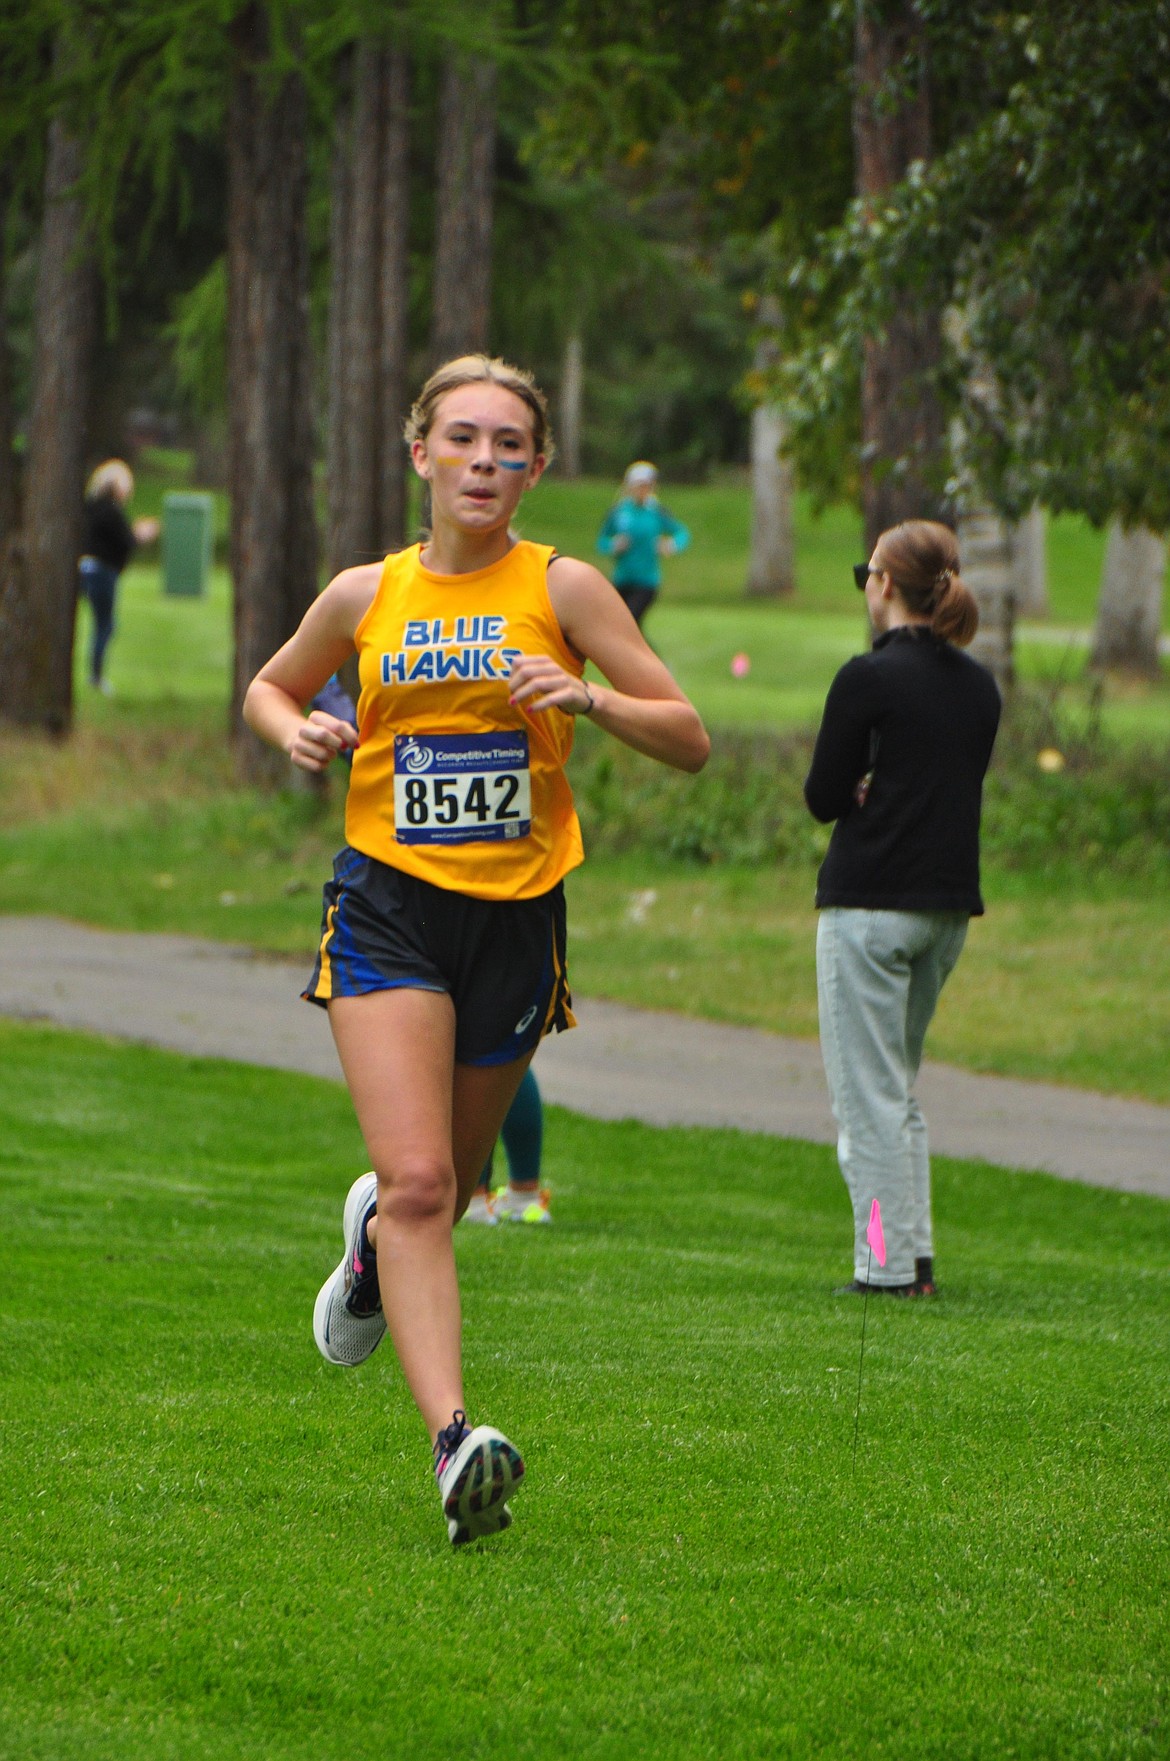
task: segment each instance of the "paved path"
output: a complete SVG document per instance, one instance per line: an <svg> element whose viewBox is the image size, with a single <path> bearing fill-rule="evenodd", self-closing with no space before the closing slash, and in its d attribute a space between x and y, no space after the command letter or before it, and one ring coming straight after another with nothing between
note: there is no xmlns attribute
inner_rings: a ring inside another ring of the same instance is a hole
<svg viewBox="0 0 1170 1761"><path fill-rule="evenodd" d="M1017 639L1055 646L1079 649L1087 648L1093 643L1094 633L1092 628L1083 627L1057 626L1030 621L1017 625ZM1164 655L1170 655L1170 633L1159 636L1159 651Z"/></svg>
<svg viewBox="0 0 1170 1761"><path fill-rule="evenodd" d="M298 1001L297 991L308 970L299 963L253 957L246 949L174 936L118 934L42 917L0 917L0 1015L53 1022L191 1053L264 1064L334 1079L340 1074L324 1014ZM650 1123L727 1126L821 1142L835 1141L818 1049L807 1041L587 1000L577 1007L580 1029L545 1042L537 1056L541 1085L549 1099L599 1118L635 1117ZM935 1150L1015 1168L1046 1170L1073 1180L1170 1197L1170 1108L1042 1084L975 1075L939 1064L925 1065L919 1087Z"/></svg>

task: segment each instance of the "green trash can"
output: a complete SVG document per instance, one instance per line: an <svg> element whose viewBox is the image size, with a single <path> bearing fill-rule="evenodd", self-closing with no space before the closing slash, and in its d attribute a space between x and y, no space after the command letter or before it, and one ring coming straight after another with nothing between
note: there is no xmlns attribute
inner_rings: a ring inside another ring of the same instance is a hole
<svg viewBox="0 0 1170 1761"><path fill-rule="evenodd" d="M214 503L211 494L197 492L168 492L163 499L162 540L163 591L165 595L199 597L206 592L213 551Z"/></svg>

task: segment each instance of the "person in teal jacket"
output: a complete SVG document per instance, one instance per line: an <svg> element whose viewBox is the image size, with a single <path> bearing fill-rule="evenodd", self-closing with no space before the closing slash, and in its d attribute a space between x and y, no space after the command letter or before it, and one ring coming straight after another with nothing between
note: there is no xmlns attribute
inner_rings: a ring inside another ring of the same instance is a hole
<svg viewBox="0 0 1170 1761"><path fill-rule="evenodd" d="M508 1160L509 1176L507 1186L492 1193L494 1151L489 1157L464 1217L464 1222L491 1225L507 1222L546 1225L552 1222L548 1192L540 1183L543 1131L543 1108L539 1087L531 1067L525 1073L502 1127L501 1135Z"/></svg>
<svg viewBox="0 0 1170 1761"><path fill-rule="evenodd" d="M598 539L598 550L615 558L612 582L639 625L657 596L661 583L661 559L683 550L689 541L689 531L661 505L655 493L658 479L657 467L645 461L637 461L626 470L621 494L605 520Z"/></svg>

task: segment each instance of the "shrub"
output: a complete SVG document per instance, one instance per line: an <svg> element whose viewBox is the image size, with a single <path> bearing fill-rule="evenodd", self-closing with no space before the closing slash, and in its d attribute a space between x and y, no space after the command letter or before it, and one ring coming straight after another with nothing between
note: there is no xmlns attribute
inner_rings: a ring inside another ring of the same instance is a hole
<svg viewBox="0 0 1170 1761"><path fill-rule="evenodd" d="M818 861L827 843L827 833L812 820L803 802L802 785L811 752L811 737L725 732L714 735L712 755L702 774L692 777L647 760L586 725L580 727L570 772L588 849L613 853L636 850L680 861L758 865L773 863L807 866Z"/></svg>
<svg viewBox="0 0 1170 1761"><path fill-rule="evenodd" d="M1009 870L1054 873L1074 867L1088 874L1106 871L1170 879L1170 748L1121 746L1105 739L1092 707L1087 715L1070 707L1064 691L1017 688L1005 717L984 794L983 847L988 864ZM1050 771L1042 768L1041 755L1058 754L1063 768Z"/></svg>
<svg viewBox="0 0 1170 1761"><path fill-rule="evenodd" d="M1093 712L1077 714L1058 691L1017 688L1008 704L985 790L983 846L987 867L1029 873L1116 872L1170 880L1170 751L1116 746L1106 741ZM611 854L634 850L683 862L814 868L823 856L830 832L813 821L804 803L802 785L810 760L814 736L714 731L711 760L698 778L668 770L580 723L570 770L588 849ZM1048 772L1038 761L1041 753L1059 753L1063 768Z"/></svg>

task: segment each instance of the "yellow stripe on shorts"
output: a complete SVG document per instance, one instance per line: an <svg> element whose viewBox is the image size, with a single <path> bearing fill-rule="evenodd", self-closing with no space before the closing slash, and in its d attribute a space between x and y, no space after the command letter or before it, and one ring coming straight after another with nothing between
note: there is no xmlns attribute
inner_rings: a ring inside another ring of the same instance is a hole
<svg viewBox="0 0 1170 1761"><path fill-rule="evenodd" d="M329 907L326 919L326 925L319 949L319 974L314 994L320 999L326 1001L332 999L332 974L329 944L335 933L335 922L339 901Z"/></svg>
<svg viewBox="0 0 1170 1761"><path fill-rule="evenodd" d="M576 1020L569 1005L569 990L566 973L562 964L554 925L552 933L552 954L554 970L554 980L549 1003L541 1033L541 1039L552 1032L557 1023L558 1010L562 1016L565 1028L570 1029L576 1027Z"/></svg>

